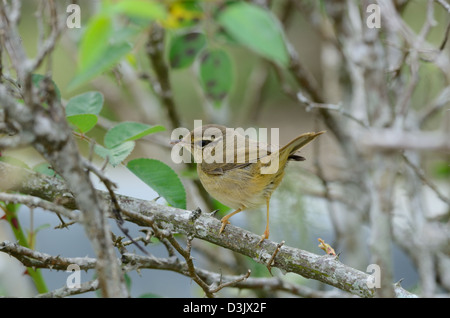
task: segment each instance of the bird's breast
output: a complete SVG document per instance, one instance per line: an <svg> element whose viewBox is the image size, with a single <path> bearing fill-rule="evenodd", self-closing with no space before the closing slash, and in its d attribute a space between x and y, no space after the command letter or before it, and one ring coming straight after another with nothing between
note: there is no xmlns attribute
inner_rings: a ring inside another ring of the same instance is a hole
<svg viewBox="0 0 450 318"><path fill-rule="evenodd" d="M227 170L222 174L206 174L198 164L197 169L199 178L206 191L217 200L231 208L236 209L240 208L245 209L257 207L266 203L266 200L276 188L282 179L283 171L279 173L271 175L262 175L254 171L256 164L252 164L244 168Z"/></svg>

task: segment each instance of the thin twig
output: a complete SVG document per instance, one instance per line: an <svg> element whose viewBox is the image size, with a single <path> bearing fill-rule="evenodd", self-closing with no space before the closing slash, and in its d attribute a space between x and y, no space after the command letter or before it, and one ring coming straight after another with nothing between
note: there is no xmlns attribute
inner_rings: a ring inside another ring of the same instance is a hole
<svg viewBox="0 0 450 318"><path fill-rule="evenodd" d="M440 199L444 202L450 206L450 198L446 197L432 181L428 179L423 171L420 167L418 167L413 163L411 161L403 152L402 157L408 166L412 168L412 169L423 183L433 190L438 197Z"/></svg>
<svg viewBox="0 0 450 318"><path fill-rule="evenodd" d="M246 274L244 274L237 278L233 280L231 280L225 283L220 283L216 288L210 289L210 292L213 294L217 293L217 292L226 287L232 287L239 283L248 279L251 273L251 270L249 269Z"/></svg>
<svg viewBox="0 0 450 318"><path fill-rule="evenodd" d="M154 23L151 28L146 47L146 51L157 77L157 82L153 81L153 87L155 91L160 97L164 106L165 106L171 124L173 128L181 127L181 120L177 112L169 77L169 70L164 59L164 29L156 23Z"/></svg>
<svg viewBox="0 0 450 318"><path fill-rule="evenodd" d="M276 256L280 250L280 249L285 243L285 241L284 240L277 244L276 248L268 262L266 267L269 271L269 272L272 276L271 268Z"/></svg>
<svg viewBox="0 0 450 318"><path fill-rule="evenodd" d="M99 285L98 279L94 279L94 280L86 282L80 283L80 286L76 287L77 286L71 287L65 286L47 293L37 295L36 298L60 298L67 297L75 295L83 294L89 292L98 290L100 286Z"/></svg>
<svg viewBox="0 0 450 318"><path fill-rule="evenodd" d="M172 235L168 235L167 239L177 251L185 259L189 275L203 290L208 298L214 298L214 293L210 291L210 287L197 275L193 261L190 251L191 251L191 244L194 237L188 237L187 241L187 245L186 249L183 249Z"/></svg>
<svg viewBox="0 0 450 318"><path fill-rule="evenodd" d="M52 211L58 215L62 215L66 217L75 222L82 222L82 215L66 208L58 204L44 200L38 197L29 195L21 194L12 194L8 193L0 192L0 201L12 203L18 203L23 204L31 208L34 207L39 207L45 210Z"/></svg>
<svg viewBox="0 0 450 318"><path fill-rule="evenodd" d="M365 128L369 128L368 124L361 120L355 117L350 113L343 109L342 105L331 104L317 103L311 101L307 98L300 92L298 92L297 95L298 100L306 105L306 111L310 111L313 109L325 109L330 111L334 111L338 112L344 116L356 122L360 125Z"/></svg>
<svg viewBox="0 0 450 318"><path fill-rule="evenodd" d="M37 55L36 55L35 59L31 61L29 66L30 72L34 72L41 65L45 58L49 58L54 50L56 44L64 29L66 29L66 20L64 15L58 22L58 18L54 1L49 1L51 22L51 32L49 36L42 45L39 46Z"/></svg>
<svg viewBox="0 0 450 318"><path fill-rule="evenodd" d="M450 13L450 4L449 4L444 0L436 0L436 2L440 4L445 10L447 10L448 13Z"/></svg>
<svg viewBox="0 0 450 318"><path fill-rule="evenodd" d="M111 199L113 206L112 211L115 217L117 225L124 235L133 242L136 247L142 252L147 255L149 255L147 251L137 242L133 239L129 233L128 229L124 227L124 221L122 217L122 210L117 200L114 190L118 186L104 175L103 171L96 168L91 162L84 160L83 163L87 169L95 174L100 179L107 189Z"/></svg>

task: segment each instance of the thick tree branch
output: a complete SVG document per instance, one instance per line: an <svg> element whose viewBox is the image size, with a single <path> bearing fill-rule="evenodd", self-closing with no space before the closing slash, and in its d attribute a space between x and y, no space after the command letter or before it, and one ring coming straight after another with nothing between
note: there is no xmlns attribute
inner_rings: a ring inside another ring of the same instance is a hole
<svg viewBox="0 0 450 318"><path fill-rule="evenodd" d="M0 85L0 103L4 108L7 117L19 123L21 130L20 134L27 136L28 140L39 153L50 163L57 173L66 180L68 187L61 195L72 193L77 207L82 212L85 229L100 260L104 260L98 264L99 280L104 296L126 296L126 289L120 274L120 270L114 261L115 257L105 216L105 207L98 197L88 176L83 167L83 163L76 144L71 134L71 130L65 119L64 110L53 97L50 101L50 112L38 104L26 105L15 102L8 96L4 87ZM27 98L33 103L34 97ZM33 94L30 90L27 94Z"/></svg>
<svg viewBox="0 0 450 318"><path fill-rule="evenodd" d="M422 151L439 151L446 152L450 151L450 140L446 132L436 132L416 131L412 132L408 131L400 131L393 129L373 129L365 131L360 138L361 146L370 148L373 150L381 150L385 151L406 149Z"/></svg>
<svg viewBox="0 0 450 318"><path fill-rule="evenodd" d="M74 264L85 270L91 269L95 269L98 260L92 258L82 257L69 258L57 256L53 256L46 253L39 252L8 241L0 242L0 250L14 257L27 267L42 268L47 268L57 270L66 270L69 265Z"/></svg>
<svg viewBox="0 0 450 318"><path fill-rule="evenodd" d="M52 166L55 170L67 183L67 192L72 193L76 204L83 216L83 224L99 261L97 270L99 282L103 296L108 297L126 296L127 292L121 272L116 261L105 214L106 210L105 206L99 199L87 174L84 170L81 157L76 143L72 135L72 130L66 120L65 112L52 81L47 77L41 81L44 87L35 88L32 82L33 72L53 50L64 25L63 21L58 22L55 8L51 2L50 7L53 25L52 32L38 52L36 59L29 59L22 44L20 35L18 31L18 16L20 12L20 1L14 1L12 6L5 2L0 2L0 39L11 61L20 85L18 92L23 98L24 103L19 103L10 95L7 86L0 84L0 107L4 113L5 122L18 128L19 143L32 145Z"/></svg>
<svg viewBox="0 0 450 318"><path fill-rule="evenodd" d="M117 199L122 209L125 219L142 226L152 227L155 223L163 229L188 235L223 247L252 258L257 262L266 265L277 247L277 243L267 240L259 246L260 236L232 225L227 226L227 230L221 235L217 234L220 228L220 221L205 213L200 214L196 213L194 218L194 212L161 205L151 201L147 201L117 194ZM373 297L376 291L374 288L369 288L367 282L371 279L370 275L345 265L335 258L327 255L322 256L284 245L279 249L278 253L273 261L272 268L278 268L286 272L291 272L299 274L307 278L314 279L356 295L364 297ZM11 185L8 189L25 193L29 187L28 180L34 180L33 184L46 185L41 188L43 196L52 201L67 192L67 189L59 193L46 190L53 185L61 190L64 189L62 181L6 164L0 162L0 180L4 180L4 176L12 177ZM398 286L394 286L395 292L398 297L408 297L413 295ZM98 191L103 200L108 200L109 196L106 192ZM17 175L23 178L14 178L13 170L22 172ZM69 197L65 204L73 207L73 203ZM40 196L39 188L34 188L34 195ZM40 183L35 180L43 178ZM55 197L48 198L49 193Z"/></svg>
<svg viewBox="0 0 450 318"><path fill-rule="evenodd" d="M240 289L258 289L262 288L269 289L273 291L283 291L298 296L311 298L322 297L346 297L348 294L333 292L324 292L313 290L307 287L291 283L277 277L271 277L267 278L261 277L249 278L250 272L239 276L231 275L224 275L196 267L195 269L196 275L209 285L213 294L226 287L232 287ZM54 270L61 270L65 271L70 264L75 264L79 266L80 270L88 270L96 268L96 259L87 257L79 258L55 257L45 253L39 252L25 248L17 244L5 241L0 243L0 250L18 259L22 264L39 268L46 268ZM156 269L172 271L191 278L187 262L180 262L176 257L161 258L157 258L153 256L143 256L130 253L124 253L121 260L125 271L128 272L133 270L146 269ZM99 289L98 279L82 283L79 287L63 287L48 293L36 295L36 297L41 298L67 297L73 295L80 294Z"/></svg>
<svg viewBox="0 0 450 318"><path fill-rule="evenodd" d="M38 197L30 195L14 194L0 192L0 201L13 203L16 204L21 204L25 205L30 208L37 207L54 212L59 215L70 219L75 222L82 222L82 215L66 208L59 204L47 201Z"/></svg>

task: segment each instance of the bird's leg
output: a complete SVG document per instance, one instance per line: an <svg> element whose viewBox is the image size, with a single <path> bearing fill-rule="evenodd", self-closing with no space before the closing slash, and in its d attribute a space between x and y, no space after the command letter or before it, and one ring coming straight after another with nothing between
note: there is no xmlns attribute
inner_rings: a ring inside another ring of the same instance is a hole
<svg viewBox="0 0 450 318"><path fill-rule="evenodd" d="M219 233L220 235L223 231L226 225L230 223L228 220L229 218L238 213L242 211L241 207L233 212L228 214L221 219L221 220L222 225L219 231Z"/></svg>
<svg viewBox="0 0 450 318"><path fill-rule="evenodd" d="M258 244L261 244L264 240L269 238L269 207L270 197L266 198L267 211L266 214L267 221L266 222L266 228L263 235L262 235L260 240Z"/></svg>

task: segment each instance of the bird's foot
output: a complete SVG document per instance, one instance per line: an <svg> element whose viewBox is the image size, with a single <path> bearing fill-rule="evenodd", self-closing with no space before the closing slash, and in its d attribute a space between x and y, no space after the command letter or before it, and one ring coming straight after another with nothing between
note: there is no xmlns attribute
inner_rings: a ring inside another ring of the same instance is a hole
<svg viewBox="0 0 450 318"><path fill-rule="evenodd" d="M219 231L219 236L222 233L228 223L229 224L231 223L227 220L229 219L222 218L221 223L222 223L221 227Z"/></svg>
<svg viewBox="0 0 450 318"><path fill-rule="evenodd" d="M258 243L259 246L264 240L269 238L269 232L266 228L266 230L262 236L261 234L261 238L259 242Z"/></svg>

